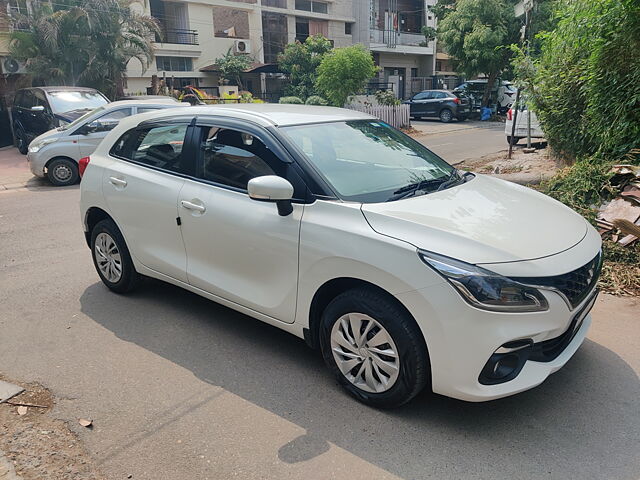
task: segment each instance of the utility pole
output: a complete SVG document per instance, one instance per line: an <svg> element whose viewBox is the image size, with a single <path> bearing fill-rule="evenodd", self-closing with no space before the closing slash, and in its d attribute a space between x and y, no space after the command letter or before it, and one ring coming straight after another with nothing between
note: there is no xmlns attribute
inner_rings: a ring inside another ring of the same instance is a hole
<svg viewBox="0 0 640 480"><path fill-rule="evenodd" d="M534 4L534 0L528 0L524 2L525 10L525 16L526 46L526 51L527 61L530 62L530 55L531 33L531 18ZM531 113L527 104L527 148L531 149Z"/></svg>

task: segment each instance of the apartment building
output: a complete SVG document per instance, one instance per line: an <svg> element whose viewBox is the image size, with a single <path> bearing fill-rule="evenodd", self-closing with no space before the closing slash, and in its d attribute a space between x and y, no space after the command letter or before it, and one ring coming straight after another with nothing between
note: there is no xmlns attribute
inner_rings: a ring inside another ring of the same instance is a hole
<svg viewBox="0 0 640 480"><path fill-rule="evenodd" d="M131 60L127 73L127 92L132 93L145 92L150 85L152 74L164 79L167 85L178 88L188 85L196 85L216 94L220 83L220 76L215 61L230 50L239 55L249 55L253 61L252 68L244 76L244 88L258 95L274 93L281 87L276 65L277 57L287 44L297 40L304 41L309 35L323 34L338 47L352 44L351 26L354 22L352 0L204 0L182 1L151 0L137 5L139 10L158 19L161 32L155 42L155 60L145 71L137 60Z"/></svg>
<svg viewBox="0 0 640 480"><path fill-rule="evenodd" d="M417 91L422 90L424 86L430 87L431 78L435 72L435 40L426 44L424 35L421 33L423 26L436 27L436 18L429 8L438 0L354 0L353 5L356 24L352 30L354 43L363 43L373 52L375 62L380 68L378 82L382 85L391 84L398 97L406 98Z"/></svg>

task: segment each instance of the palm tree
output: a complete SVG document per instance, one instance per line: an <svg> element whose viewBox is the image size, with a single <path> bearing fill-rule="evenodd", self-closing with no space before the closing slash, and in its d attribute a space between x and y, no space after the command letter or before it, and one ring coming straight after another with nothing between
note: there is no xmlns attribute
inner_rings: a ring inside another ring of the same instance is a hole
<svg viewBox="0 0 640 480"><path fill-rule="evenodd" d="M32 15L22 17L16 20L11 39L10 49L13 56L26 62L27 71L33 75L36 82L47 84L82 85L98 88L111 97L122 95L127 65L131 59L138 59L144 71L153 57L153 41L159 26L153 18L133 11L130 7L133 0L67 0L65 4L59 1L53 4L43 2L37 4Z"/></svg>

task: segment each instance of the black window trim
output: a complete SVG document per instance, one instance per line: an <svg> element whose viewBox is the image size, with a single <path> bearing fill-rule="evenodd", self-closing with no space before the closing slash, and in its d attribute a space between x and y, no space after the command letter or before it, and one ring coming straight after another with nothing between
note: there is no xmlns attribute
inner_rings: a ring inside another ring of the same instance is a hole
<svg viewBox="0 0 640 480"><path fill-rule="evenodd" d="M197 167L202 151L199 145L195 145L196 141L194 137L199 131L199 127L205 127L224 126L240 130L256 131L257 135L281 160L291 164L290 173L298 178L286 178L298 182L305 191L302 197L293 199L294 203L302 203L309 204L314 202L316 198L328 200L336 200L340 198L329 184L318 174L295 144L288 139L286 135L280 134L276 125L265 127L248 119L238 119L226 116L218 116L210 115L197 117L182 115L144 121L121 134L118 140L133 130L137 130L179 124L188 124L183 147L183 151L191 151L194 156L198 155L192 169L192 174L181 173L160 168L118 155L113 152L115 146L118 142L114 142L109 151L110 157L163 173L198 182L246 194L246 190L220 184L196 177ZM332 123L329 121L317 123Z"/></svg>

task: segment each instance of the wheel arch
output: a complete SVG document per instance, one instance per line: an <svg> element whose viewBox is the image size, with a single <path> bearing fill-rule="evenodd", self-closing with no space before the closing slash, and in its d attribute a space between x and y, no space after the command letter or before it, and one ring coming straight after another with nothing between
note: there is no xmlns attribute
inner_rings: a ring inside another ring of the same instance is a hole
<svg viewBox="0 0 640 480"><path fill-rule="evenodd" d="M383 288L368 281L359 278L349 277L338 277L327 281L317 289L312 299L309 310L308 327L304 329L304 338L307 344L312 348L319 349L319 330L322 313L330 302L340 294L346 291L357 288L367 288L373 290L387 298L403 310L415 321L414 317L400 300Z"/></svg>
<svg viewBox="0 0 640 480"><path fill-rule="evenodd" d="M90 207L85 213L84 220L85 232L85 238L88 246L91 247L91 233L96 224L102 220L109 219L118 225L113 218L104 210L99 207Z"/></svg>
<svg viewBox="0 0 640 480"><path fill-rule="evenodd" d="M74 164L78 165L78 162L74 159L70 157L62 155L56 155L51 158L45 163L44 168L48 170L49 165L55 160L61 159L64 160L69 160L73 162Z"/></svg>

